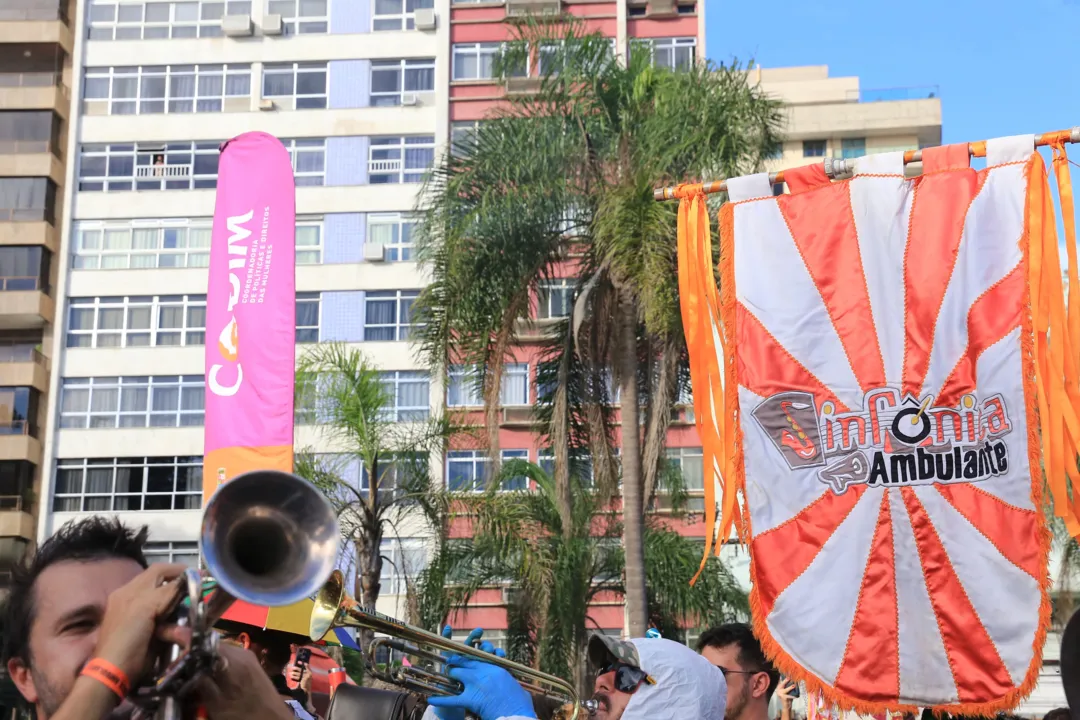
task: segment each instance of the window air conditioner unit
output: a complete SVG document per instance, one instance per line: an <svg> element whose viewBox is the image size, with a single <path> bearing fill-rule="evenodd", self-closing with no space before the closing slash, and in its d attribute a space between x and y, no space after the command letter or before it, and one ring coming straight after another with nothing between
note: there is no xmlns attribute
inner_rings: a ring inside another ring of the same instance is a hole
<svg viewBox="0 0 1080 720"><path fill-rule="evenodd" d="M283 34L283 23L281 14L269 14L264 16L262 24L263 34L267 36L279 36Z"/></svg>
<svg viewBox="0 0 1080 720"><path fill-rule="evenodd" d="M507 0L506 9L506 13L508 17L522 17L532 15L558 15L562 13L561 0Z"/></svg>
<svg viewBox="0 0 1080 720"><path fill-rule="evenodd" d="M385 248L383 244L377 243L365 243L364 245L363 254L364 260L370 262L385 262Z"/></svg>
<svg viewBox="0 0 1080 720"><path fill-rule="evenodd" d="M248 37L253 35L253 26L251 17L248 15L227 15L222 18L221 25L223 34L228 37Z"/></svg>
<svg viewBox="0 0 1080 720"><path fill-rule="evenodd" d="M676 0L648 0L647 7L646 16L650 18L658 18L676 16L678 12Z"/></svg>
<svg viewBox="0 0 1080 720"><path fill-rule="evenodd" d="M276 105L274 100L270 98L261 98L258 107L260 111L271 111L276 109Z"/></svg>
<svg viewBox="0 0 1080 720"><path fill-rule="evenodd" d="M434 9L424 8L415 10L414 17L415 29L423 31L432 31L436 30L437 24L437 16Z"/></svg>
<svg viewBox="0 0 1080 720"><path fill-rule="evenodd" d="M406 93L401 96L401 106L415 106L419 104L419 99L417 94L413 93Z"/></svg>

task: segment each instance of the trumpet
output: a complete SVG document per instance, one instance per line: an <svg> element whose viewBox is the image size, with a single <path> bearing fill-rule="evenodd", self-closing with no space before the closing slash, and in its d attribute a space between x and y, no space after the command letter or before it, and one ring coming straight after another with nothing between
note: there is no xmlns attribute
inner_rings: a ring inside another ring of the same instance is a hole
<svg viewBox="0 0 1080 720"><path fill-rule="evenodd" d="M191 629L191 640L187 650L174 645L158 662L158 670L152 682L137 688L128 699L136 708L132 716L141 720L182 720L185 698L202 674L212 671L217 658L217 636L211 628L237 599L268 607L289 605L308 597L322 585L336 562L340 526L329 502L312 485L295 475L278 471L256 471L242 474L220 487L205 506L199 546L205 567L213 579L207 581L198 570L189 570L179 579L174 621Z"/></svg>
<svg viewBox="0 0 1080 720"><path fill-rule="evenodd" d="M375 638L366 649L365 658L368 673L380 680L423 695L456 695L463 691L463 685L444 671L435 670L436 665L446 666L446 659L437 651L466 656L496 665L508 671L529 693L549 697L567 705L566 720L576 720L595 713L598 707L595 700L580 700L573 686L560 678L438 635L364 608L346 592L342 572L334 570L316 597L310 621L310 636L313 641L320 641L335 627L350 627L368 630L388 636ZM376 661L376 652L382 648L396 650L420 659L424 667L413 665L380 669Z"/></svg>

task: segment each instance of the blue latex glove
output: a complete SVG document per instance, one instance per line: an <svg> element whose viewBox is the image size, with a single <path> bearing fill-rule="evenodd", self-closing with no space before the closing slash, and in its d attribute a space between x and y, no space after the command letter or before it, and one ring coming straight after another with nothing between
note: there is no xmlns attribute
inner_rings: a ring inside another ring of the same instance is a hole
<svg viewBox="0 0 1080 720"><path fill-rule="evenodd" d="M471 646L478 646L482 651L491 653L499 657L505 657L505 651L495 647L488 641L480 641L484 632L482 628L475 628L467 637L463 644ZM432 704L433 712L439 720L465 720L465 709L458 707L436 707ZM441 635L447 639L452 639L452 627L446 624L441 631ZM450 653L442 652L444 658L450 658Z"/></svg>
<svg viewBox="0 0 1080 720"><path fill-rule="evenodd" d="M533 708L531 697L509 672L500 667L462 656L453 656L448 659L449 675L464 684L464 692L455 696L439 696L430 698L428 704L438 712L438 708L460 708L479 716L480 720L494 720L515 716L533 719L537 717Z"/></svg>

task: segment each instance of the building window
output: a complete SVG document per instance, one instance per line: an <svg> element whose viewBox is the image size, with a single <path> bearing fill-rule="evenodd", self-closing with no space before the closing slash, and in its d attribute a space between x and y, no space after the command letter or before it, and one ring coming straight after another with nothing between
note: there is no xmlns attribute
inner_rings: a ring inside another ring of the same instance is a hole
<svg viewBox="0 0 1080 720"><path fill-rule="evenodd" d="M251 68L249 64L237 65L196 65L147 66L92 68L86 70L83 88L86 115L122 115L176 113L219 113L225 111L248 111L251 91Z"/></svg>
<svg viewBox="0 0 1080 720"><path fill-rule="evenodd" d="M134 2L111 0L91 0L89 11L89 38L93 40L168 39L222 36L221 20L224 15L251 15L251 0L153 0L149 2Z"/></svg>
<svg viewBox="0 0 1080 720"><path fill-rule="evenodd" d="M321 297L320 293L296 293L296 330L295 343L315 343L319 341L319 332Z"/></svg>
<svg viewBox="0 0 1080 720"><path fill-rule="evenodd" d="M866 138L845 138L841 140L841 157L844 159L852 159L862 157L866 155Z"/></svg>
<svg viewBox="0 0 1080 720"><path fill-rule="evenodd" d="M422 538L395 538L383 538L380 545L380 553L383 558L383 562L380 579L381 593L388 595L406 595L408 584L415 581L426 565L426 549Z"/></svg>
<svg viewBox="0 0 1080 720"><path fill-rule="evenodd" d="M410 290L387 291L367 292L365 298L365 318L364 341L403 341L408 339L411 319L412 306L418 296L418 291Z"/></svg>
<svg viewBox="0 0 1080 720"><path fill-rule="evenodd" d="M459 121L451 123L451 131L450 136L452 153L459 158L469 154L475 145L477 133L482 121Z"/></svg>
<svg viewBox="0 0 1080 720"><path fill-rule="evenodd" d="M28 513L35 513L32 494L35 469L35 464L27 461L0 461L0 510L21 510Z"/></svg>
<svg viewBox="0 0 1080 720"><path fill-rule="evenodd" d="M505 43L497 42L486 42L484 43L470 43L454 44L452 52L452 80L457 81L488 80L494 79L495 73L496 59L505 47ZM523 67L504 68L504 74L509 77L523 77L528 75L528 62Z"/></svg>
<svg viewBox="0 0 1080 720"><path fill-rule="evenodd" d="M803 140L803 157L825 157L827 140Z"/></svg>
<svg viewBox="0 0 1080 720"><path fill-rule="evenodd" d="M199 551L197 542L149 542L144 545L143 551L148 563L160 563L183 564L190 568L197 569L199 565Z"/></svg>
<svg viewBox="0 0 1080 720"><path fill-rule="evenodd" d="M448 451L446 460L447 474L447 489L453 492L484 492L491 474L490 461L485 451L469 450L467 451ZM527 488L527 480L523 475L504 480L499 489L500 491L521 490ZM513 459L528 460L528 451L517 449L503 449L500 455L503 462Z"/></svg>
<svg viewBox="0 0 1080 720"><path fill-rule="evenodd" d="M378 468L380 497L397 499L416 485L418 481L427 479L430 472L427 453L404 453L398 454L390 453L380 455ZM346 459L344 466L338 465L338 475L347 482L352 483L355 477L353 469L359 465L359 486L362 495L366 498L370 489L369 474L366 467L358 461Z"/></svg>
<svg viewBox="0 0 1080 720"><path fill-rule="evenodd" d="M297 265L317 265L322 263L322 222L315 220L298 220L296 226L295 240Z"/></svg>
<svg viewBox="0 0 1080 720"><path fill-rule="evenodd" d="M483 396L482 379L478 369L473 366L454 365L450 367L448 374L447 407L479 407L483 405ZM529 406L529 365L524 363L511 363L504 366L500 392L500 404L504 406Z"/></svg>
<svg viewBox="0 0 1080 720"><path fill-rule="evenodd" d="M483 405L481 380L478 370L473 366L465 366L458 365L449 367L447 395L447 407L479 407Z"/></svg>
<svg viewBox="0 0 1080 720"><path fill-rule="evenodd" d="M433 9L435 0L373 0L374 7L372 31L388 31L411 30L415 29L414 12L419 9Z"/></svg>
<svg viewBox="0 0 1080 720"><path fill-rule="evenodd" d="M529 365L520 363L504 364L500 396L500 401L503 406L524 406L529 405Z"/></svg>
<svg viewBox="0 0 1080 720"><path fill-rule="evenodd" d="M87 348L203 345L205 341L206 295L176 295L171 296L148 296L72 298L69 302L66 346Z"/></svg>
<svg viewBox="0 0 1080 720"><path fill-rule="evenodd" d="M178 190L216 188L220 142L182 142L164 144L158 143L83 145L80 149L78 173L80 191Z"/></svg>
<svg viewBox="0 0 1080 720"><path fill-rule="evenodd" d="M413 235L417 220L399 213L391 214L373 214L368 216L368 233L367 242L377 245L381 245L384 249L384 259L388 262L402 262L414 260L414 248Z"/></svg>
<svg viewBox="0 0 1080 720"><path fill-rule="evenodd" d="M370 102L372 106L402 106L402 94L429 93L434 91L435 65L435 58L420 58L422 59L378 60L371 62L371 83ZM399 3L403 0L391 0Z"/></svg>
<svg viewBox="0 0 1080 720"><path fill-rule="evenodd" d="M324 34L328 32L329 18L328 10L329 0L271 0L268 4L268 13L281 15L283 19L283 31L286 35L303 34Z"/></svg>
<svg viewBox="0 0 1080 720"><path fill-rule="evenodd" d="M428 418L430 414L429 385L429 375L425 372L403 371L391 371L380 373L389 403L382 414L385 421L410 422L420 421Z"/></svg>
<svg viewBox="0 0 1080 720"><path fill-rule="evenodd" d="M307 139L287 139L281 141L288 151L292 165L296 186L321 186L325 183L326 138L309 138Z"/></svg>
<svg viewBox="0 0 1080 720"><path fill-rule="evenodd" d="M673 70L690 67L695 62L696 38L692 37L678 37L676 38L657 38L646 41L638 41L649 49L654 66Z"/></svg>
<svg viewBox="0 0 1080 720"><path fill-rule="evenodd" d="M62 379L60 409L60 428L101 428L190 427L204 425L204 377L200 375L183 376L138 376L122 377L66 378Z"/></svg>
<svg viewBox="0 0 1080 720"><path fill-rule="evenodd" d="M0 222L36 222L45 221L53 225L55 218L56 186L50 179L30 177L0 177Z"/></svg>
<svg viewBox="0 0 1080 720"><path fill-rule="evenodd" d="M704 487L703 459L702 448L684 447L686 448L668 448L666 453L668 462L680 471L685 490L692 495L687 499L687 510L704 510L704 498L698 494L703 493Z"/></svg>
<svg viewBox="0 0 1080 720"><path fill-rule="evenodd" d="M37 421L39 410L40 394L38 390L28 387L9 386L0 388L0 436L7 435L28 435L36 438L38 434Z"/></svg>
<svg viewBox="0 0 1080 720"><path fill-rule="evenodd" d="M564 318L569 316L572 308L571 304L574 286L574 281L570 279L560 279L541 283L538 292L538 307L537 318L542 319Z"/></svg>
<svg viewBox="0 0 1080 720"><path fill-rule="evenodd" d="M286 109L323 109L327 107L327 62L298 62L296 63L268 63L264 65L263 82L263 97L272 98Z"/></svg>
<svg viewBox="0 0 1080 720"><path fill-rule="evenodd" d="M372 137L369 152L369 180L370 184L415 183L421 182L434 161L435 144L433 136L407 136L403 137Z"/></svg>
<svg viewBox="0 0 1080 720"><path fill-rule="evenodd" d="M95 222L76 222L74 229L72 269L123 269L208 267L211 236L211 221L138 220L119 224Z"/></svg>
<svg viewBox="0 0 1080 720"><path fill-rule="evenodd" d="M555 77L560 73L566 61L566 40L554 43L542 43L538 51L538 71L540 76L548 76ZM617 38L606 38L608 45L608 60L614 60L616 53ZM571 45L570 50L574 51L575 47Z"/></svg>
<svg viewBox="0 0 1080 720"><path fill-rule="evenodd" d="M58 116L53 111L20 111L0 111L0 154L25 154L50 152L60 158L64 149L60 140L62 124Z"/></svg>
<svg viewBox="0 0 1080 720"><path fill-rule="evenodd" d="M53 512L86 512L180 510L199 510L202 502L202 457L196 456L167 457L142 457L63 459L57 460L53 505ZM173 552L182 557L198 559L196 543L177 543L177 549L159 547L156 553L148 545L147 555L172 556ZM173 562L188 562L183 558Z"/></svg>
<svg viewBox="0 0 1080 720"><path fill-rule="evenodd" d="M592 488L595 482L591 455L587 453L579 453L575 452L569 457L570 473L578 478L584 488ZM538 458L537 464L549 477L554 478L555 472L555 463L554 456L550 450L542 450Z"/></svg>
<svg viewBox="0 0 1080 720"><path fill-rule="evenodd" d="M48 294L51 259L51 253L45 246L0 246L0 292L25 291L37 290Z"/></svg>
<svg viewBox="0 0 1080 720"><path fill-rule="evenodd" d="M116 223L89 221L77 222L74 226L72 269L141 269L164 268L203 268L208 266L212 229L212 220L142 219ZM321 260L321 221L298 219L296 227L296 264L319 264Z"/></svg>

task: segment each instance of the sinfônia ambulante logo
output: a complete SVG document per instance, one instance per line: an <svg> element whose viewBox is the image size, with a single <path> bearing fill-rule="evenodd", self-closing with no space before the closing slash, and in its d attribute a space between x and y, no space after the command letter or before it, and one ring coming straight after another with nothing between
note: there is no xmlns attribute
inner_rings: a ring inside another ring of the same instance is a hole
<svg viewBox="0 0 1080 720"><path fill-rule="evenodd" d="M976 482L1008 472L1010 456L1003 438L1013 430L1004 398L999 393L980 400L973 393L961 396L954 407L936 406L932 396L902 396L897 388L884 387L866 392L861 409L842 412L831 399L818 403L812 394L796 390L774 394L755 408L752 415L792 470L819 467L816 477L839 495L852 485L889 486L929 485L933 483Z"/></svg>

